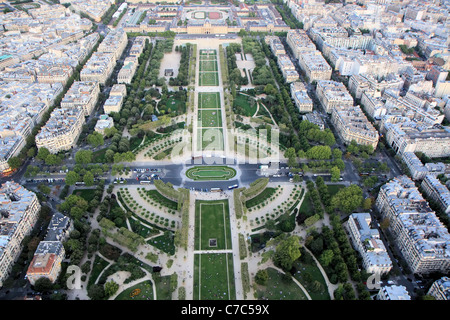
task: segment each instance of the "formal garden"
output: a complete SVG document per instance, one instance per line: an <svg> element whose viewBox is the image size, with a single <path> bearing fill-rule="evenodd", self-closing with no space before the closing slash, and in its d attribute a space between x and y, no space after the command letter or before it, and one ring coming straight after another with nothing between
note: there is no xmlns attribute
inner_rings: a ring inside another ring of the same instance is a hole
<svg viewBox="0 0 450 320"><path fill-rule="evenodd" d="M224 180L230 180L236 176L236 169L226 166L213 166L207 165L209 166L197 166L190 168L186 171L186 177L193 180L198 181Z"/></svg>

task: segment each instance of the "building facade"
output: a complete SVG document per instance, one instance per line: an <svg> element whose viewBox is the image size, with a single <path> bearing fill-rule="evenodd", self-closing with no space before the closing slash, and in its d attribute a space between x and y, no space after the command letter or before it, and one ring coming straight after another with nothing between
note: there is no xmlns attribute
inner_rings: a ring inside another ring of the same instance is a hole
<svg viewBox="0 0 450 320"><path fill-rule="evenodd" d="M22 186L12 181L8 181L0 187L0 210L1 214L0 219L0 286L3 286L3 282L7 278L12 267L22 250L21 244L24 237L30 233L38 219L41 206L37 198L36 194L26 189Z"/></svg>

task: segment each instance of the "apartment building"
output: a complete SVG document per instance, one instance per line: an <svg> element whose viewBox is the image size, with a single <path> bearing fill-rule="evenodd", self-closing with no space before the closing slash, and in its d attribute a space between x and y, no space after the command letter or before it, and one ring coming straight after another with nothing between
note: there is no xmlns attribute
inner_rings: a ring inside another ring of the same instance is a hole
<svg viewBox="0 0 450 320"><path fill-rule="evenodd" d="M108 114L112 112L119 112L123 104L123 102L126 96L126 85L124 84L116 84L110 89L110 94L108 98L105 102L103 106L105 115L106 114Z"/></svg>
<svg viewBox="0 0 450 320"><path fill-rule="evenodd" d="M26 189L13 181L7 181L0 187L0 279L0 286L1 286L11 270L14 263L21 252L21 244L24 237L30 233L38 218L41 207L37 198L36 194Z"/></svg>
<svg viewBox="0 0 450 320"><path fill-rule="evenodd" d="M97 102L100 91L100 87L98 81L75 81L67 92L64 96L61 102L61 108L77 108L82 110L85 116L89 116L93 111Z"/></svg>
<svg viewBox="0 0 450 320"><path fill-rule="evenodd" d="M347 144L349 144L353 141L360 145L371 145L375 151L378 143L379 137L378 131L373 126L364 114L359 106L335 106L332 110L331 120L340 138Z"/></svg>
<svg viewBox="0 0 450 320"><path fill-rule="evenodd" d="M387 113L387 109L385 104L385 100L382 96L380 91L370 90L370 89L363 92L361 96L361 105L364 109L364 110L370 117L374 119L379 120Z"/></svg>
<svg viewBox="0 0 450 320"><path fill-rule="evenodd" d="M265 39L266 44L268 44L272 52L275 56L277 56L281 54L286 54L285 48L280 39L278 36L265 36L264 41Z"/></svg>
<svg viewBox="0 0 450 320"><path fill-rule="evenodd" d="M104 114L99 117L99 120L98 120L94 129L95 131L101 133L103 136L104 134L105 129L110 128L111 128L115 125L114 124L113 118L108 116L109 115Z"/></svg>
<svg viewBox="0 0 450 320"><path fill-rule="evenodd" d="M97 52L99 51L93 53L90 59L86 63L80 73L80 81L96 81L100 83L98 84L104 85L108 79L112 72L115 66L116 62L114 53L106 52Z"/></svg>
<svg viewBox="0 0 450 320"><path fill-rule="evenodd" d="M420 193L412 180L406 176L400 176L395 178L381 187L375 203L376 207L381 214L383 219L389 219L389 230L395 240L398 247L410 269L413 273L424 274L435 272L450 272L450 235L447 229L437 217Z"/></svg>
<svg viewBox="0 0 450 320"><path fill-rule="evenodd" d="M313 108L313 103L312 99L308 96L307 90L305 86L302 82L292 82L290 86L291 96L293 99L300 113L311 112L312 112Z"/></svg>
<svg viewBox="0 0 450 320"><path fill-rule="evenodd" d="M130 56L126 58L125 59L123 65L119 72L117 76L117 81L118 83L131 84L133 78L138 66L138 57L136 56Z"/></svg>
<svg viewBox="0 0 450 320"><path fill-rule="evenodd" d="M65 252L62 242L56 241L41 241L38 246L35 252L32 260L27 270L27 278L32 286L34 285L38 279L43 278L47 278L53 283L56 281L61 270L61 265L63 258L64 260Z"/></svg>
<svg viewBox="0 0 450 320"><path fill-rule="evenodd" d="M383 286L379 291L377 295L377 300L411 300L411 298L405 286L393 285L391 286Z"/></svg>
<svg viewBox="0 0 450 320"><path fill-rule="evenodd" d="M348 89L357 99L361 98L363 92L367 90L371 90L379 92L383 94L386 89L390 89L396 92L403 88L404 84L404 80L397 74L391 73L385 77L377 78L372 75L368 74L352 75L349 80Z"/></svg>
<svg viewBox="0 0 450 320"><path fill-rule="evenodd" d="M347 226L354 248L362 255L363 265L367 273L372 274L378 274L380 275L388 273L392 268L392 262L380 237L380 235L377 229L371 227L372 220L369 213L354 213L348 218Z"/></svg>
<svg viewBox="0 0 450 320"><path fill-rule="evenodd" d="M409 92L403 97L396 92L388 89L383 92L383 97L385 101L385 105L388 114L395 114L393 113L401 114L411 119L429 124L429 125L440 124L446 116L434 108L426 99L422 99L419 95Z"/></svg>
<svg viewBox="0 0 450 320"><path fill-rule="evenodd" d="M25 146L26 140L23 136L19 135L9 136L0 138L0 170L3 174L7 174L11 172L11 169L8 163L9 159L18 155L23 147Z"/></svg>
<svg viewBox="0 0 450 320"><path fill-rule="evenodd" d="M50 118L40 131L35 138L37 148L46 147L51 153L55 154L61 151L70 150L76 143L80 134L85 121L84 112L81 108L60 108L55 110L51 113Z"/></svg>
<svg viewBox="0 0 450 320"><path fill-rule="evenodd" d="M328 113L332 113L333 108L337 106L347 106L352 107L354 102L352 97L348 91L343 83L330 80L320 80L317 82L316 93L318 98L324 109Z"/></svg>
<svg viewBox="0 0 450 320"><path fill-rule="evenodd" d="M332 69L319 51L315 50L317 51L311 52L306 52L301 54L299 58L299 65L302 70L305 74L309 82L317 81L322 80L327 80L331 79Z"/></svg>
<svg viewBox="0 0 450 320"><path fill-rule="evenodd" d="M386 141L395 151L401 155L405 152L422 152L427 156L431 158L436 157L445 157L450 155L450 130L445 127L430 126L429 124L422 123L415 121L411 121L402 117L401 121L395 123L385 122L383 124L383 129L385 132Z"/></svg>
<svg viewBox="0 0 450 320"><path fill-rule="evenodd" d="M293 82L299 79L299 76L295 68L295 67L290 58L287 54L279 54L277 57L277 63L286 82L288 83Z"/></svg>
<svg viewBox="0 0 450 320"><path fill-rule="evenodd" d="M120 29L112 30L105 37L98 47L97 52L113 53L113 58L115 61L119 59L127 45L128 41L127 34L121 27Z"/></svg>
<svg viewBox="0 0 450 320"><path fill-rule="evenodd" d="M36 78L38 82L43 83L55 83L59 82L65 85L70 77L72 76L73 72L73 68L68 65L44 65L40 69L36 71Z"/></svg>
<svg viewBox="0 0 450 320"><path fill-rule="evenodd" d="M437 176L437 175L445 173L445 168L446 168L445 164L441 162L437 163L427 163L424 165L420 160L415 153L411 152L403 152L402 159L407 166L410 172L411 176L413 180L421 180L425 178L425 176L430 175Z"/></svg>
<svg viewBox="0 0 450 320"><path fill-rule="evenodd" d="M425 194L435 201L442 210L444 212L447 214L450 214L450 192L447 187L440 182L434 175L429 174L424 177L421 186Z"/></svg>
<svg viewBox="0 0 450 320"><path fill-rule="evenodd" d="M302 116L302 120L306 121L305 120L318 126L320 130L324 130L325 128L325 124L321 116L317 111L313 111L313 112L306 113L306 114Z"/></svg>
<svg viewBox="0 0 450 320"><path fill-rule="evenodd" d="M304 30L300 29L292 29L287 32L286 41L290 48L293 53L294 57L299 60L301 55L308 52L317 52L316 47L307 34Z"/></svg>
<svg viewBox="0 0 450 320"><path fill-rule="evenodd" d="M430 288L427 293L427 295L433 296L436 300L450 300L450 278L446 276L443 277L435 281Z"/></svg>

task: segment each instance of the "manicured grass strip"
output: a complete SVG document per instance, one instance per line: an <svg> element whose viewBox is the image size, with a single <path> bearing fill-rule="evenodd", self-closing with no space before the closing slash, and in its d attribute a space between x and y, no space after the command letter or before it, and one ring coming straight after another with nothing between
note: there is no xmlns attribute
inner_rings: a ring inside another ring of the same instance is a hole
<svg viewBox="0 0 450 320"><path fill-rule="evenodd" d="M165 197L156 190L145 190L146 194L152 199L158 203L170 209L177 210L178 206L177 202L174 201Z"/></svg>
<svg viewBox="0 0 450 320"><path fill-rule="evenodd" d="M246 201L246 207L248 208L259 205L261 203L270 198L276 192L276 188L272 188L268 187L259 194L253 198L250 199Z"/></svg>
<svg viewBox="0 0 450 320"><path fill-rule="evenodd" d="M216 128L217 127L222 127L222 119L220 109L210 109L208 110L199 110L198 113L198 121L201 122L201 127L205 128L212 127Z"/></svg>
<svg viewBox="0 0 450 320"><path fill-rule="evenodd" d="M232 300L236 299L232 253L210 253L208 254L198 254L194 255L194 300Z"/></svg>
<svg viewBox="0 0 450 320"><path fill-rule="evenodd" d="M199 99L198 98L199 109L220 109L220 97L219 92L211 92L213 93L207 92L201 92L198 97Z"/></svg>
<svg viewBox="0 0 450 320"><path fill-rule="evenodd" d="M197 142L198 150L224 150L223 133L223 128L208 128L206 129L199 129L198 131Z"/></svg>
<svg viewBox="0 0 450 320"><path fill-rule="evenodd" d="M196 180L228 180L235 177L236 173L235 169L225 166L200 166L191 168L186 171L186 176L191 179Z"/></svg>
<svg viewBox="0 0 450 320"><path fill-rule="evenodd" d="M219 84L218 72L200 72L199 75L199 85L202 86L218 86Z"/></svg>
<svg viewBox="0 0 450 320"><path fill-rule="evenodd" d="M205 201L201 200L197 200L195 203L195 250L218 250L231 249L231 234L229 216L229 211L228 200ZM210 246L210 240L215 239L215 246Z"/></svg>
<svg viewBox="0 0 450 320"><path fill-rule="evenodd" d="M218 71L218 69L217 60L201 60L199 66L199 68L200 72L205 71Z"/></svg>

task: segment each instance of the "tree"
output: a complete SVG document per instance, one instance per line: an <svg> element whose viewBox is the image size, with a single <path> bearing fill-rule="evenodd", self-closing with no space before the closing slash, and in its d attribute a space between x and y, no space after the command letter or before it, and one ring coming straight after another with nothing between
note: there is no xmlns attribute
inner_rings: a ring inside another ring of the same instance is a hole
<svg viewBox="0 0 450 320"><path fill-rule="evenodd" d="M332 208L341 210L345 213L349 213L353 211L361 205L363 200L362 190L359 186L355 185L350 185L350 186L339 190L331 199L331 204Z"/></svg>
<svg viewBox="0 0 450 320"><path fill-rule="evenodd" d="M61 159L57 156L54 154L49 154L45 159L45 164L50 165L57 165L61 163Z"/></svg>
<svg viewBox="0 0 450 320"><path fill-rule="evenodd" d="M328 250L323 251L319 259L321 264L325 267L329 265L332 261L334 257L334 254L332 250L328 249Z"/></svg>
<svg viewBox="0 0 450 320"><path fill-rule="evenodd" d="M46 158L50 153L48 149L44 147L40 147L38 151L37 158L41 160L45 160Z"/></svg>
<svg viewBox="0 0 450 320"><path fill-rule="evenodd" d="M287 271L291 269L294 262L296 260L301 256L300 247L299 236L291 236L286 239L281 241L277 246L273 257L274 263L282 268Z"/></svg>
<svg viewBox="0 0 450 320"><path fill-rule="evenodd" d="M80 178L80 176L74 171L69 171L66 175L65 181L66 185L74 185Z"/></svg>
<svg viewBox="0 0 450 320"><path fill-rule="evenodd" d="M28 149L27 153L27 157L34 157L36 154L36 149L33 147L32 147Z"/></svg>
<svg viewBox="0 0 450 320"><path fill-rule="evenodd" d="M118 130L114 127L110 127L112 128L106 128L104 129L104 133L105 137L109 137L107 138L114 136L117 132L118 134ZM149 112L152 113L154 112Z"/></svg>
<svg viewBox="0 0 450 320"><path fill-rule="evenodd" d="M8 161L7 160L8 164L12 170L18 169L22 164L22 162L19 157L11 157Z"/></svg>
<svg viewBox="0 0 450 320"><path fill-rule="evenodd" d="M75 155L75 160L77 164L88 164L92 162L92 160L93 152L89 150L79 150Z"/></svg>
<svg viewBox="0 0 450 320"><path fill-rule="evenodd" d="M372 199L370 198L366 198L363 202L362 206L364 210L367 210L371 209L372 205Z"/></svg>
<svg viewBox="0 0 450 320"><path fill-rule="evenodd" d="M330 159L332 154L329 146L314 146L307 151L306 154L309 159L313 159L322 160Z"/></svg>
<svg viewBox="0 0 450 320"><path fill-rule="evenodd" d="M112 280L107 282L106 282L104 286L104 292L106 297L109 297L115 294L119 288L119 285L115 282Z"/></svg>
<svg viewBox="0 0 450 320"><path fill-rule="evenodd" d="M86 172L86 173L83 178L83 182L84 182L86 186L90 186L94 185L94 176L91 171L90 171Z"/></svg>
<svg viewBox="0 0 450 320"><path fill-rule="evenodd" d="M87 138L87 142L91 145L95 147L96 147L100 146L104 144L104 139L102 134L96 131L92 132L94 133L88 135Z"/></svg>
<svg viewBox="0 0 450 320"><path fill-rule="evenodd" d="M258 270L255 276L255 282L260 285L264 285L263 286L267 285L267 280L268 282L269 277L268 273L266 269L262 270Z"/></svg>
<svg viewBox="0 0 450 320"><path fill-rule="evenodd" d="M335 166L330 169L331 176L331 180L332 182L336 182L339 181L340 177L340 169L336 166Z"/></svg>
<svg viewBox="0 0 450 320"><path fill-rule="evenodd" d="M88 290L88 296L89 296L91 300L103 300L105 296L105 291L103 286L99 284L93 284Z"/></svg>
<svg viewBox="0 0 450 320"><path fill-rule="evenodd" d="M37 279L34 285L34 289L37 291L42 293L47 292L52 290L53 286L52 282L46 277L42 277L38 279Z"/></svg>

